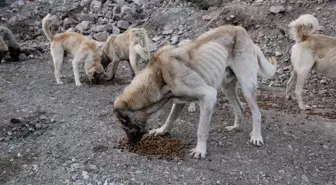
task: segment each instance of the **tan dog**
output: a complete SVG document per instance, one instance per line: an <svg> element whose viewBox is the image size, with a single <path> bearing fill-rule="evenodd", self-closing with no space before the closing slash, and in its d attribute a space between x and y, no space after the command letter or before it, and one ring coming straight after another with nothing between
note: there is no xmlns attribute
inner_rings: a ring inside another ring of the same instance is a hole
<svg viewBox="0 0 336 185"><path fill-rule="evenodd" d="M304 85L306 79L310 70L314 68L316 71L321 73L326 76L331 78L336 77L336 37L332 37L314 33L320 28L318 20L313 16L309 14L304 14L297 19L293 21L289 24L291 33L296 43L292 48L291 58L291 62L293 69L291 76L287 84L286 93L286 98L291 100L292 96L291 90L293 86L295 81L297 81L295 93L299 107L302 110L309 109L310 107L304 104L302 97L302 92Z"/></svg>
<svg viewBox="0 0 336 185"><path fill-rule="evenodd" d="M51 32L47 22L49 17L52 15L48 14L42 21L42 27L45 34L48 39L51 43L50 49L53 60L55 71L55 77L58 84L62 84L60 71L63 63L64 52L70 53L73 57L72 64L76 86L81 86L79 74L79 65L84 63L84 69L86 74L92 83L96 83L99 78L104 75L104 70L101 64L101 60L99 52L96 47L94 42L88 38L80 34L73 32L67 32L54 35L53 36Z"/></svg>
<svg viewBox="0 0 336 185"><path fill-rule="evenodd" d="M161 135L166 133L182 111L186 102L195 101L199 104L200 110L200 117L197 135L197 145L191 152L191 156L198 158L204 158L207 151L206 145L209 133L210 123L217 97L217 88L221 87L222 90L233 106L235 117L234 125L227 127L228 131L238 127L241 121L243 113L243 108L237 94L237 84L240 83L242 91L248 103L252 113L253 123L253 128L250 141L255 145L260 145L264 142L261 133L261 116L257 102L257 72L265 78L270 78L276 73L276 60L272 57L268 62L259 47L255 45L244 28L237 26L226 25L211 30L201 35L196 39L190 42L177 47L171 45L165 46L156 51L151 62L147 67L134 77L132 81L114 101L114 113L118 122L125 131L130 142L138 142L146 132L146 122L150 115L158 111L163 105L171 100L176 101L165 123L162 127L150 131L149 134Z"/></svg>
<svg viewBox="0 0 336 185"><path fill-rule="evenodd" d="M115 35L110 35L104 44L103 48L102 57L102 63L105 69L107 68L106 72L107 76L106 80L110 80L114 78L117 69L120 61L127 60L130 65L132 69L132 77L139 71L145 67L149 61L150 56L149 49L149 40L145 29L141 28L130 28L121 34Z"/></svg>

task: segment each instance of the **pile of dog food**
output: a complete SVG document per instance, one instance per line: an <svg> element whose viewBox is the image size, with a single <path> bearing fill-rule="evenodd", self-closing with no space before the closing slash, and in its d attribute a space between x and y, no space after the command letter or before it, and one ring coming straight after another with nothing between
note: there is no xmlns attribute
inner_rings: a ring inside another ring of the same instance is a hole
<svg viewBox="0 0 336 185"><path fill-rule="evenodd" d="M185 145L182 141L169 138L169 136L149 136L145 135L139 143L135 145L129 144L127 138L122 138L119 142L117 147L123 151L127 151L141 155L147 156L150 157L157 156L158 158L167 159L174 159L179 158L179 159L183 158Z"/></svg>

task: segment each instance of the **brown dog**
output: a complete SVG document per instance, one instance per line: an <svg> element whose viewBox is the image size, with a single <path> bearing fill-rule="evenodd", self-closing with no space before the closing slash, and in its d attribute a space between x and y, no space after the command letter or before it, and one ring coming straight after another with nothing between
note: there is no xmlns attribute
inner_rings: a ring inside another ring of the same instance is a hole
<svg viewBox="0 0 336 185"><path fill-rule="evenodd" d="M300 110L310 109L310 106L304 104L302 97L302 92L304 85L306 79L308 75L310 70L314 68L316 71L321 73L328 77L335 78L336 76L336 37L333 37L314 33L320 28L320 27L317 19L312 15L308 14L304 14L289 24L293 38L297 42L292 48L291 58L291 62L293 69L291 76L287 84L286 93L286 98L291 100L292 96L291 90L293 86L295 81L297 81L295 93Z"/></svg>
<svg viewBox="0 0 336 185"><path fill-rule="evenodd" d="M217 99L217 88L221 87L222 90L233 106L235 117L234 125L226 127L229 130L237 128L241 121L243 113L243 107L239 99L237 92L237 85L239 81L243 93L252 113L253 125L250 141L255 145L259 145L263 144L263 139L261 133L261 116L257 102L257 76L258 72L263 78L269 78L273 77L276 71L276 61L273 57L268 61L258 46L255 45L245 29L239 26L226 25L211 30L201 35L196 39L190 42L177 46L168 45L161 48L155 52L151 62L147 67L134 77L132 81L114 101L114 112L118 122L125 131L130 142L138 142L141 138L143 134L147 132L146 127L146 122L150 115L158 111L163 105L171 100L175 100L175 102L165 124L161 127L150 131L149 134L161 135L166 133L182 111L186 102L194 101L198 103L200 108L200 116L197 134L197 145L191 152L191 156L198 158L204 158L207 151L207 141L213 109Z"/></svg>
<svg viewBox="0 0 336 185"><path fill-rule="evenodd" d="M130 64L132 71L132 76L133 76L142 69L146 66L149 61L150 56L149 49L149 39L147 35L146 30L142 28L130 28L121 34L115 35L110 35L104 44L102 54L102 63L105 69L107 67L106 73L107 77L106 80L110 80L114 78L117 69L120 61L125 60Z"/></svg>
<svg viewBox="0 0 336 185"><path fill-rule="evenodd" d="M55 71L55 77L58 84L62 84L60 71L62 66L64 54L65 51L69 53L74 57L72 63L75 81L76 86L81 86L79 74L79 65L84 63L85 72L89 79L95 84L104 74L104 70L101 64L101 60L99 52L94 42L88 38L80 34L73 32L67 32L54 35L53 36L51 32L47 22L49 17L52 15L48 14L42 21L42 27L45 34L48 39L51 43L50 49L53 60Z"/></svg>

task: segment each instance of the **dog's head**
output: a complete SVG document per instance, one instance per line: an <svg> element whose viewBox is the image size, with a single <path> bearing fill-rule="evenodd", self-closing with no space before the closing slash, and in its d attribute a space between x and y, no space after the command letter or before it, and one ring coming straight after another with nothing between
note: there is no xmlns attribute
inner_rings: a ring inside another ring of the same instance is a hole
<svg viewBox="0 0 336 185"><path fill-rule="evenodd" d="M21 54L21 50L22 49L18 48L9 47L9 52L11 60L15 61L19 61L19 55Z"/></svg>
<svg viewBox="0 0 336 185"><path fill-rule="evenodd" d="M89 79L93 84L97 84L99 83L102 78L103 80L104 74L104 70L103 66L99 63L92 63L88 64L87 68L86 73Z"/></svg>
<svg viewBox="0 0 336 185"><path fill-rule="evenodd" d="M141 118L133 111L125 109L114 109L114 113L118 124L125 132L129 143L135 144L142 140L143 135L147 133L146 127L147 117L145 115Z"/></svg>
<svg viewBox="0 0 336 185"><path fill-rule="evenodd" d="M8 51L0 51L0 63L2 59L7 55Z"/></svg>

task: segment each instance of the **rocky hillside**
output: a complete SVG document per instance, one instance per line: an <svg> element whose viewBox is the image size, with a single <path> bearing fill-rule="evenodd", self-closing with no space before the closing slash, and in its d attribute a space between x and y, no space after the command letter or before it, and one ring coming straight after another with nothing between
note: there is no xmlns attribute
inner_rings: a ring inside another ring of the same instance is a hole
<svg viewBox="0 0 336 185"><path fill-rule="evenodd" d="M265 55L275 55L279 61L278 73L273 84L277 86L283 86L288 78L290 66L289 60L290 48L293 43L289 38L287 26L289 22L304 13L312 13L317 17L324 28L322 32L329 35L334 35L336 15L335 11L336 3L330 0L208 0L172 0L168 1L160 0L86 0L79 1L61 0L37 0L32 2L22 3L17 2L8 7L2 9L0 14L1 22L11 28L23 47L32 52L48 52L48 42L41 29L41 20L48 12L54 15L51 24L54 33L68 31L75 31L89 36L98 41L104 41L108 35L121 33L130 27L144 27L148 30L152 43L152 52L166 38L174 45L184 38L192 38L214 27L225 24L241 25L246 28L254 40L262 49ZM310 80L319 81L322 77L314 76ZM323 80L323 84L329 80Z"/></svg>

